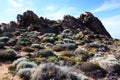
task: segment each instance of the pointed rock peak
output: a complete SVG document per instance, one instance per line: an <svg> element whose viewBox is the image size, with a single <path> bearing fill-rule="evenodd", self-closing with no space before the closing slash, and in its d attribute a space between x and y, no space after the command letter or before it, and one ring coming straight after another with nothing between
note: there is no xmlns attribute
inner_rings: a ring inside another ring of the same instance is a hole
<svg viewBox="0 0 120 80"><path fill-rule="evenodd" d="M100 20L91 13L89 12L85 12L83 15L82 13L78 19L79 23L83 26L81 27L86 27L95 33L98 34L106 35L108 38L113 38L111 36L107 31Z"/></svg>

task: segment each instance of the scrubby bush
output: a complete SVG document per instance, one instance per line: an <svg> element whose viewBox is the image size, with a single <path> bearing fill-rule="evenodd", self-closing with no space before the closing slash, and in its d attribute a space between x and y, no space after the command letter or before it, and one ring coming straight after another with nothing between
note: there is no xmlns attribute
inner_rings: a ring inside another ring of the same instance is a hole
<svg viewBox="0 0 120 80"><path fill-rule="evenodd" d="M0 41L5 42L6 43L9 39L9 37L0 37Z"/></svg>
<svg viewBox="0 0 120 80"><path fill-rule="evenodd" d="M62 40L66 43L74 43L74 41L72 39L66 38Z"/></svg>
<svg viewBox="0 0 120 80"><path fill-rule="evenodd" d="M46 33L41 36L46 37L55 37L57 35L53 33Z"/></svg>
<svg viewBox="0 0 120 80"><path fill-rule="evenodd" d="M79 34L77 34L72 37L77 40L79 39L82 39L83 37L83 35Z"/></svg>
<svg viewBox="0 0 120 80"><path fill-rule="evenodd" d="M37 66L37 64L33 62L32 62L23 61L19 63L16 68L17 71L24 68L36 68Z"/></svg>
<svg viewBox="0 0 120 80"><path fill-rule="evenodd" d="M100 48L98 47L102 46L102 44L97 42L93 42L86 45L88 48Z"/></svg>
<svg viewBox="0 0 120 80"><path fill-rule="evenodd" d="M77 56L80 56L83 61L86 61L89 57L88 51L83 48L77 48L74 52L73 54Z"/></svg>
<svg viewBox="0 0 120 80"><path fill-rule="evenodd" d="M63 69L65 70L63 70L59 67L51 63L47 63L49 64L40 64L39 66L35 71L32 76L32 79L30 80L80 80L78 79L77 78L76 76L72 74L67 71L68 70L66 67L67 70Z"/></svg>
<svg viewBox="0 0 120 80"><path fill-rule="evenodd" d="M23 61L27 61L27 58L23 57L21 58L19 58L12 63L13 68L14 67L17 67L18 64Z"/></svg>
<svg viewBox="0 0 120 80"><path fill-rule="evenodd" d="M77 44L71 43L67 44L55 44L57 45L53 46L53 50L58 51L73 50L78 47L75 45Z"/></svg>
<svg viewBox="0 0 120 80"><path fill-rule="evenodd" d="M59 24L53 24L52 27L61 27L61 25Z"/></svg>
<svg viewBox="0 0 120 80"><path fill-rule="evenodd" d="M21 45L16 45L12 48L17 51L21 50L23 46Z"/></svg>
<svg viewBox="0 0 120 80"><path fill-rule="evenodd" d="M60 54L61 56L65 56L70 57L75 56L72 51L61 51Z"/></svg>
<svg viewBox="0 0 120 80"><path fill-rule="evenodd" d="M81 65L81 69L85 74L85 75L89 76L93 76L95 78L102 78L106 76L106 71L100 67L98 63L86 62L85 62Z"/></svg>
<svg viewBox="0 0 120 80"><path fill-rule="evenodd" d="M4 46L7 45L3 42L0 42L0 48L4 48Z"/></svg>
<svg viewBox="0 0 120 80"><path fill-rule="evenodd" d="M5 50L1 50L0 53L0 58L3 59L14 59L16 56L17 55L15 50L11 49L7 49Z"/></svg>
<svg viewBox="0 0 120 80"><path fill-rule="evenodd" d="M44 49L44 46L41 44L32 44L31 47L34 48L40 49Z"/></svg>
<svg viewBox="0 0 120 80"><path fill-rule="evenodd" d="M47 42L54 43L55 40L54 37L45 37L41 40L44 42Z"/></svg>
<svg viewBox="0 0 120 80"><path fill-rule="evenodd" d="M29 47L23 47L22 50L26 52L31 52L35 51L35 48Z"/></svg>
<svg viewBox="0 0 120 80"><path fill-rule="evenodd" d="M13 35L18 36L20 35L20 31L16 31L12 33Z"/></svg>
<svg viewBox="0 0 120 80"><path fill-rule="evenodd" d="M17 43L19 45L28 46L26 45L31 45L32 42L27 38L22 38L18 40Z"/></svg>
<svg viewBox="0 0 120 80"><path fill-rule="evenodd" d="M55 45L51 43L47 43L44 45L46 48L50 48L50 49Z"/></svg>
<svg viewBox="0 0 120 80"><path fill-rule="evenodd" d="M52 51L54 50L48 49L44 49L37 51L35 54L36 57L44 57L55 56L54 52Z"/></svg>
<svg viewBox="0 0 120 80"><path fill-rule="evenodd" d="M52 57L48 57L46 61L49 62L57 62L58 60L59 59L55 56L50 56Z"/></svg>
<svg viewBox="0 0 120 80"><path fill-rule="evenodd" d="M94 62L95 62L99 63L100 67L101 67L108 72L111 72L116 73L120 75L120 65L119 60L116 59L114 55L106 55L108 56L100 57L94 57L89 61Z"/></svg>
<svg viewBox="0 0 120 80"><path fill-rule="evenodd" d="M7 45L12 46L14 46L16 44L17 40L18 39L10 39L7 43Z"/></svg>
<svg viewBox="0 0 120 80"><path fill-rule="evenodd" d="M24 69L20 69L17 73L17 75L21 78L23 79L21 80L30 80L31 72L32 68L22 68Z"/></svg>

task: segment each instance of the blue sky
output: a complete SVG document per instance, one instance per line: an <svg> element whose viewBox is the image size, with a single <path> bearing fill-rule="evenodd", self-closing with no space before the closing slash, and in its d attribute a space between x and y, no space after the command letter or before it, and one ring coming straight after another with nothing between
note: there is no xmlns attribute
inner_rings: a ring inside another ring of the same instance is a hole
<svg viewBox="0 0 120 80"><path fill-rule="evenodd" d="M7 23L12 20L16 21L16 17L19 13L21 14L27 10L32 10L39 16L47 17L47 18L56 20L59 19L63 19L61 18L65 15L71 15L75 17L79 17L80 14L86 12L84 11L89 11L91 12L101 20L105 27L114 38L118 38L120 39L120 7L120 0L0 0L0 23L5 22Z"/></svg>

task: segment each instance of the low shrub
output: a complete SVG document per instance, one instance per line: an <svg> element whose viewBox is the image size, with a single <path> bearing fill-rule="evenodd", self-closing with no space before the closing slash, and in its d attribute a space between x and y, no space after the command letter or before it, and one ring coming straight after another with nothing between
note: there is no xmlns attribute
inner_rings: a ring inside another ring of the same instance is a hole
<svg viewBox="0 0 120 80"><path fill-rule="evenodd" d="M77 48L76 44L72 43L68 43L70 44L55 44L57 45L53 46L53 50L56 51L62 51L69 50L73 50Z"/></svg>
<svg viewBox="0 0 120 80"><path fill-rule="evenodd" d="M35 54L36 57L44 57L55 56L54 52L52 51L54 50L48 49L44 49L37 51Z"/></svg>
<svg viewBox="0 0 120 80"><path fill-rule="evenodd" d="M45 37L41 40L44 42L54 43L55 41L54 37Z"/></svg>
<svg viewBox="0 0 120 80"><path fill-rule="evenodd" d="M16 45L17 39L10 39L7 43L8 46L12 46Z"/></svg>
<svg viewBox="0 0 120 80"><path fill-rule="evenodd" d="M73 54L77 56L80 56L83 61L87 61L85 60L89 59L89 55L88 51L83 48L77 48L74 52Z"/></svg>
<svg viewBox="0 0 120 80"><path fill-rule="evenodd" d="M17 51L21 50L23 46L21 45L16 45L12 48Z"/></svg>
<svg viewBox="0 0 120 80"><path fill-rule="evenodd" d="M31 62L23 61L19 63L16 68L17 71L21 69L28 68L36 68L37 66L37 64L33 62Z"/></svg>
<svg viewBox="0 0 120 80"><path fill-rule="evenodd" d="M22 38L18 40L17 43L19 45L28 46L26 45L31 45L32 42L28 39L30 38Z"/></svg>
<svg viewBox="0 0 120 80"><path fill-rule="evenodd" d="M13 68L14 67L17 67L18 64L23 61L27 61L27 58L23 57L22 57L20 58L19 58L12 63Z"/></svg>
<svg viewBox="0 0 120 80"><path fill-rule="evenodd" d="M50 63L46 63L48 64L40 64L33 74L32 75L32 79L30 80L78 80L80 79L76 79L78 78L74 75L70 73L66 70L64 69L63 71L59 66L55 66L57 65Z"/></svg>
<svg viewBox="0 0 120 80"><path fill-rule="evenodd" d="M61 56L65 56L70 57L75 56L72 51L61 51L60 54Z"/></svg>
<svg viewBox="0 0 120 80"><path fill-rule="evenodd" d="M0 41L5 42L6 43L9 39L9 37L0 37Z"/></svg>
<svg viewBox="0 0 120 80"><path fill-rule="evenodd" d="M14 59L16 56L17 55L15 50L11 49L7 49L5 50L1 50L0 53L0 58L3 59Z"/></svg>
<svg viewBox="0 0 120 80"><path fill-rule="evenodd" d="M40 49L44 49L44 46L41 44L32 44L31 47L34 48Z"/></svg>
<svg viewBox="0 0 120 80"><path fill-rule="evenodd" d="M29 47L23 47L22 50L26 52L31 52L35 51L35 48Z"/></svg>
<svg viewBox="0 0 120 80"><path fill-rule="evenodd" d="M32 68L22 68L24 69L20 69L17 73L17 75L21 78L23 79L21 80L30 80L31 72Z"/></svg>
<svg viewBox="0 0 120 80"><path fill-rule="evenodd" d="M58 58L55 56L50 56L52 57L48 57L46 61L49 62L54 62L54 63L58 61Z"/></svg>
<svg viewBox="0 0 120 80"><path fill-rule="evenodd" d="M85 75L94 77L95 78L99 78L97 77L101 78L106 76L106 71L100 67L98 63L86 62L85 62L81 65L81 69L85 74Z"/></svg>
<svg viewBox="0 0 120 80"><path fill-rule="evenodd" d="M4 46L7 45L3 42L0 42L0 48L4 48Z"/></svg>
<svg viewBox="0 0 120 80"><path fill-rule="evenodd" d="M52 27L61 27L61 25L59 24L53 24Z"/></svg>

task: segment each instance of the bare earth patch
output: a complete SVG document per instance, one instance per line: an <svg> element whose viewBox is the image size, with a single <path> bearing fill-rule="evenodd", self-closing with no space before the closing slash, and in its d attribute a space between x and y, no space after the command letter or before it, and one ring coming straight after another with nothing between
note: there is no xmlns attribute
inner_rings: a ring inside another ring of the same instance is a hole
<svg viewBox="0 0 120 80"><path fill-rule="evenodd" d="M8 67L9 67L11 63L9 62L0 62L0 80L19 80L21 79L16 76L13 76L13 75L9 73Z"/></svg>

